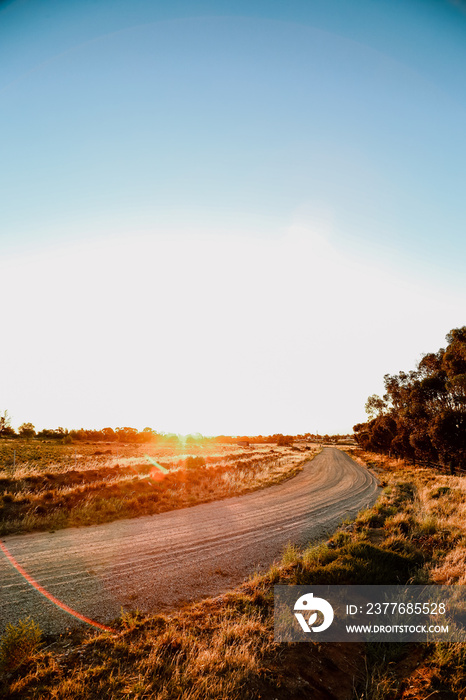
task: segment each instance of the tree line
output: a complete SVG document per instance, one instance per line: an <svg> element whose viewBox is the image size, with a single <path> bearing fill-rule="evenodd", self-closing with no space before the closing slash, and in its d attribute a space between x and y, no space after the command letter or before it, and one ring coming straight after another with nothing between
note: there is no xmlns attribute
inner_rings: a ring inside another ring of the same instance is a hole
<svg viewBox="0 0 466 700"><path fill-rule="evenodd" d="M76 442L112 442L135 443L175 443L181 441L185 444L191 444L211 442L225 444L235 444L239 442L255 444L274 444L285 446L301 440L324 442L336 442L342 438L349 438L349 435L323 435L309 433L293 435L274 434L270 435L240 436L221 435L213 437L206 437L200 434L188 435L181 438L178 434L158 432L148 426L141 431L131 427L104 428L100 430L82 428L69 430L62 427L47 429L36 431L35 427L31 422L23 423L16 432L11 426L11 420L7 410L0 415L0 438L17 438L50 440L67 443Z"/></svg>
<svg viewBox="0 0 466 700"><path fill-rule="evenodd" d="M447 467L453 472L457 469L466 469L466 326L452 330L446 336L447 346L434 353L424 354L414 370L393 375L386 374L384 378L385 394L381 397L373 394L367 401L366 410L370 421L354 425L355 441L364 449L396 456L415 462L437 463Z"/></svg>

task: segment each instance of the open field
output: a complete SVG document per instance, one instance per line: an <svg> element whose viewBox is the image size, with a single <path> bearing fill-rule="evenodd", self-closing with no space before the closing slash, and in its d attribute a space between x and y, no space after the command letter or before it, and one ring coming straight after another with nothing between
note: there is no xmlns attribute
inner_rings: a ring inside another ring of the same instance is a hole
<svg viewBox="0 0 466 700"><path fill-rule="evenodd" d="M386 489L374 506L361 512L354 522L345 523L326 543L301 548L289 547L280 562L224 595L185 607L179 613L151 615L126 612L116 621L117 635L75 632L45 639L38 648L33 629L22 633L23 655L19 652L10 668L4 662L3 691L4 698L89 699L96 697L198 700L204 699L351 700L418 700L426 697L464 700L466 696L466 652L461 644L367 644L310 644L290 645L273 643L273 585L277 583L301 584L464 583L466 564L466 528L463 515L466 504L465 478L442 475L373 454L356 451L351 455L378 472ZM21 650L21 639L15 646Z"/></svg>
<svg viewBox="0 0 466 700"><path fill-rule="evenodd" d="M48 442L11 440L0 442L0 535L46 529L53 530L163 512L253 491L282 481L298 473L302 462L317 452L318 446L309 444L296 447L278 447L274 445L257 445L250 448L215 444L163 447L148 445L109 443L66 445ZM144 456L149 456L169 471L162 480L160 471Z"/></svg>

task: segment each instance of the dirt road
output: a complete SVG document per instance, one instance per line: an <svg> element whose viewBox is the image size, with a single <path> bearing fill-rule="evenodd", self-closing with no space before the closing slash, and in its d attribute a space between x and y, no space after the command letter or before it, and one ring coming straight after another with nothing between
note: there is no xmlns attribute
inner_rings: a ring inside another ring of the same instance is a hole
<svg viewBox="0 0 466 700"><path fill-rule="evenodd" d="M262 570L279 557L288 542L300 544L323 537L341 522L375 500L380 490L375 477L337 449L326 448L295 477L284 483L250 494L160 514L82 528L75 528L48 533L8 536L2 540L17 562L47 591L83 615L106 624L120 614L122 607L156 611L166 610L186 601L220 593L237 584L255 570ZM0 634L7 624L30 614L47 634L83 624L61 610L32 587L0 551Z"/></svg>

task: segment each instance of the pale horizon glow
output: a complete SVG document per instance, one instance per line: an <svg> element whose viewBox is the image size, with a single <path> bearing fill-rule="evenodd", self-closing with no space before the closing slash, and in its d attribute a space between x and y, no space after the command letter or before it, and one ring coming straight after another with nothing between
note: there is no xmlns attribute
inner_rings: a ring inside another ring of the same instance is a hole
<svg viewBox="0 0 466 700"><path fill-rule="evenodd" d="M15 0L0 11L0 55L6 68L0 79L0 120L5 138L0 203L0 277L3 288L0 411L9 410L14 428L31 421L37 428L151 427L159 432L243 435L351 432L353 424L365 420L364 406L368 395L383 392L383 374L413 369L422 354L444 347L447 332L466 323L464 182L466 157L465 124L466 13L450 4L393 3L390 8L363 0L348 5L340 0L292 1L287 9L257 0L229 5L219 14L218 3L175 3L170 11L143 0L56 3L51 0ZM431 32L436 32L437 54L431 50Z"/></svg>
<svg viewBox="0 0 466 700"><path fill-rule="evenodd" d="M165 432L215 434L241 434L350 432L353 424L364 419L364 404L368 394L379 389L382 377L379 368L384 362L387 371L411 368L405 364L420 355L419 349L436 350L436 334L428 328L431 316L445 317L445 334L462 310L453 293L439 298L427 287L422 287L394 272L337 252L323 229L297 220L278 238L266 240L196 231L154 236L141 235L61 248L23 258L16 266L6 265L1 271L6 288L14 290L15 303L6 310L6 327L16 327L14 340L3 349L5 367L16 364L22 372L3 379L14 424L30 420L37 427L149 427ZM369 327L357 323L358 308L371 320ZM400 347L396 340L401 336L409 342Z"/></svg>

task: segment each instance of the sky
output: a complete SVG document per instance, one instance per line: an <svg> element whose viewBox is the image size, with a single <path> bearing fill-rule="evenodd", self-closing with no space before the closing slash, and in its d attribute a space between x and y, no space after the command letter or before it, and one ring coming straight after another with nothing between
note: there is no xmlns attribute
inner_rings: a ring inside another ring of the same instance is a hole
<svg viewBox="0 0 466 700"><path fill-rule="evenodd" d="M38 428L150 427L165 432L215 434L346 433L366 418L363 405L370 394L383 392L383 375L412 369L423 354L444 347L446 332L466 324L466 210L463 203L466 180L466 3L437 0L292 0L286 3L262 0L150 2L146 0L14 0L0 4L0 281L3 292L0 358L0 410L8 409L14 428L29 420Z"/></svg>

